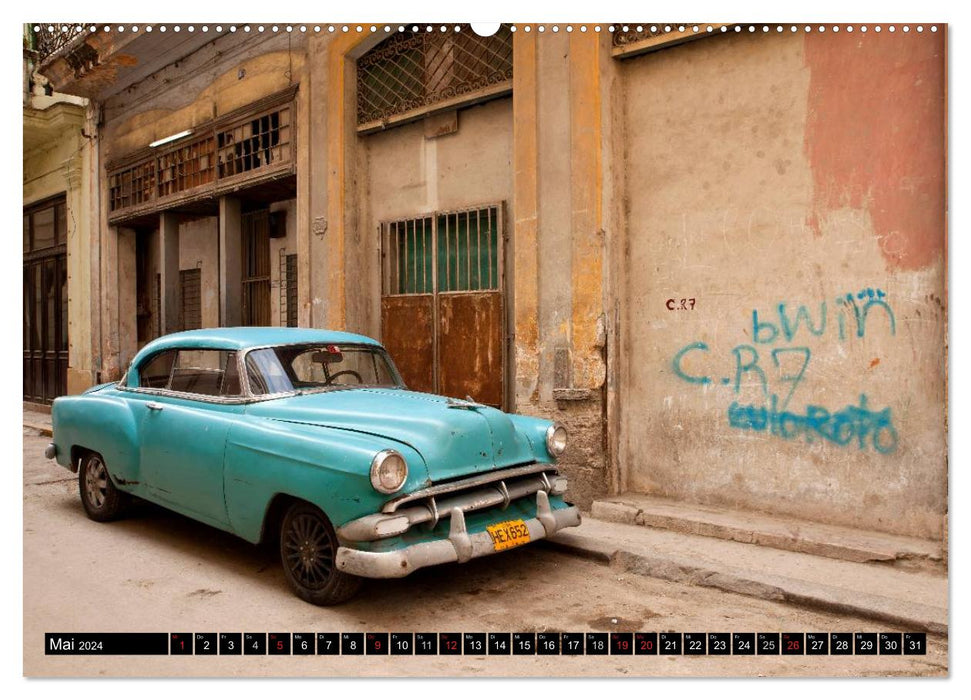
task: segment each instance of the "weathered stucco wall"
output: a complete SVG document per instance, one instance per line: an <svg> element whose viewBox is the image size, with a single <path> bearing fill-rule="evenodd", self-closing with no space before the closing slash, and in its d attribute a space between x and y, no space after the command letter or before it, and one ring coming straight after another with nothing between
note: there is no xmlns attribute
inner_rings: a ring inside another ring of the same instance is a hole
<svg viewBox="0 0 971 700"><path fill-rule="evenodd" d="M623 442L623 485L630 490L918 536L940 538L946 511L944 173L944 45L942 35L812 34L807 35L731 36L707 39L625 61L629 244L628 359Z"/></svg>
<svg viewBox="0 0 971 700"><path fill-rule="evenodd" d="M202 327L219 327L219 304L218 217L201 217L181 222L179 226L179 270L200 269L201 307ZM180 284L180 280L175 280L175 284Z"/></svg>
<svg viewBox="0 0 971 700"><path fill-rule="evenodd" d="M162 67L150 77L105 100L102 157L105 162L145 147L154 140L194 127L300 82L304 76L304 40L302 36L289 37L285 34L266 34L241 40L228 35L220 37L181 61Z"/></svg>
<svg viewBox="0 0 971 700"><path fill-rule="evenodd" d="M521 33L514 37L515 192L517 212L512 244L515 261L515 412L541 416L563 423L570 433L569 448L559 464L570 480L569 498L584 508L606 491L608 482L604 406L604 231L608 224L603 215L601 81L609 69L609 42L595 35Z"/></svg>

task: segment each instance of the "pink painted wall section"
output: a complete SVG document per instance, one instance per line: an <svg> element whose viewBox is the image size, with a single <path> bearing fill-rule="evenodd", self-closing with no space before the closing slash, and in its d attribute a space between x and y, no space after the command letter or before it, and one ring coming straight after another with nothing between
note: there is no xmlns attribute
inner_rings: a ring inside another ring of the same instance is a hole
<svg viewBox="0 0 971 700"><path fill-rule="evenodd" d="M805 37L805 61L811 73L805 147L812 171L814 200L809 222L816 234L820 235L820 217L833 210L847 207L867 210L889 268L917 270L932 264L943 256L945 233L945 154L946 130L945 45L944 30L902 33L898 32L808 33Z"/></svg>

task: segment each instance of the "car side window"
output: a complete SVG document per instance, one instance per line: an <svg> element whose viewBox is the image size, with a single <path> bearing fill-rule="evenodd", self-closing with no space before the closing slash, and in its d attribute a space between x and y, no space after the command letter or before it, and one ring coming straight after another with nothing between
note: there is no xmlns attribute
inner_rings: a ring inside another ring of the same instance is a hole
<svg viewBox="0 0 971 700"><path fill-rule="evenodd" d="M177 351L173 350L168 350L155 355L142 365L139 371L139 386L146 388L167 388L176 356Z"/></svg>
<svg viewBox="0 0 971 700"><path fill-rule="evenodd" d="M251 392L255 395L262 395L294 391L294 386L273 349L261 349L249 352L246 357L246 369Z"/></svg>
<svg viewBox="0 0 971 700"><path fill-rule="evenodd" d="M168 387L171 391L209 396L221 396L230 397L239 396L241 392L235 352L218 350L194 350L182 349L178 351Z"/></svg>

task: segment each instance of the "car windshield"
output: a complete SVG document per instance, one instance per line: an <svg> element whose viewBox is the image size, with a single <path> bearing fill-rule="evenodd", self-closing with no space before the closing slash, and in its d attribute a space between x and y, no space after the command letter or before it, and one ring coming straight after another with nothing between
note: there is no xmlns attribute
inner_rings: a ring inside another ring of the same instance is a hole
<svg viewBox="0 0 971 700"><path fill-rule="evenodd" d="M246 369L251 392L255 395L264 395L361 387L384 387L401 388L403 384L384 348L366 345L304 344L252 350L246 356Z"/></svg>

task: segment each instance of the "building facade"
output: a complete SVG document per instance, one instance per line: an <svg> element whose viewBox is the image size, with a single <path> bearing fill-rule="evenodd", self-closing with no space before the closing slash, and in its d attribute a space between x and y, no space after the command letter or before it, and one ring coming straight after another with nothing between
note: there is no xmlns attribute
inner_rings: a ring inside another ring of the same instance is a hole
<svg viewBox="0 0 971 700"><path fill-rule="evenodd" d="M92 306L88 286L93 274L91 251L92 222L89 195L91 184L90 131L85 131L87 99L54 91L47 80L36 71L40 57L58 46L40 39L32 32L25 29L23 65L23 294L24 316L23 341L24 401L44 404L65 393L76 393L91 385L91 369L94 362L88 329L92 321Z"/></svg>
<svg viewBox="0 0 971 700"><path fill-rule="evenodd" d="M297 325L350 330L381 338L410 386L561 420L573 439L564 467L577 503L627 491L936 539L943 537L947 513L944 28L904 34L734 31L736 27L576 30L504 25L490 38L441 26L271 30L157 26L124 32L86 29L43 60L40 71L56 90L86 98L82 171L87 179L89 258L78 263L78 297L91 300L70 327L69 390L119 378L139 346L163 333L205 325Z"/></svg>

